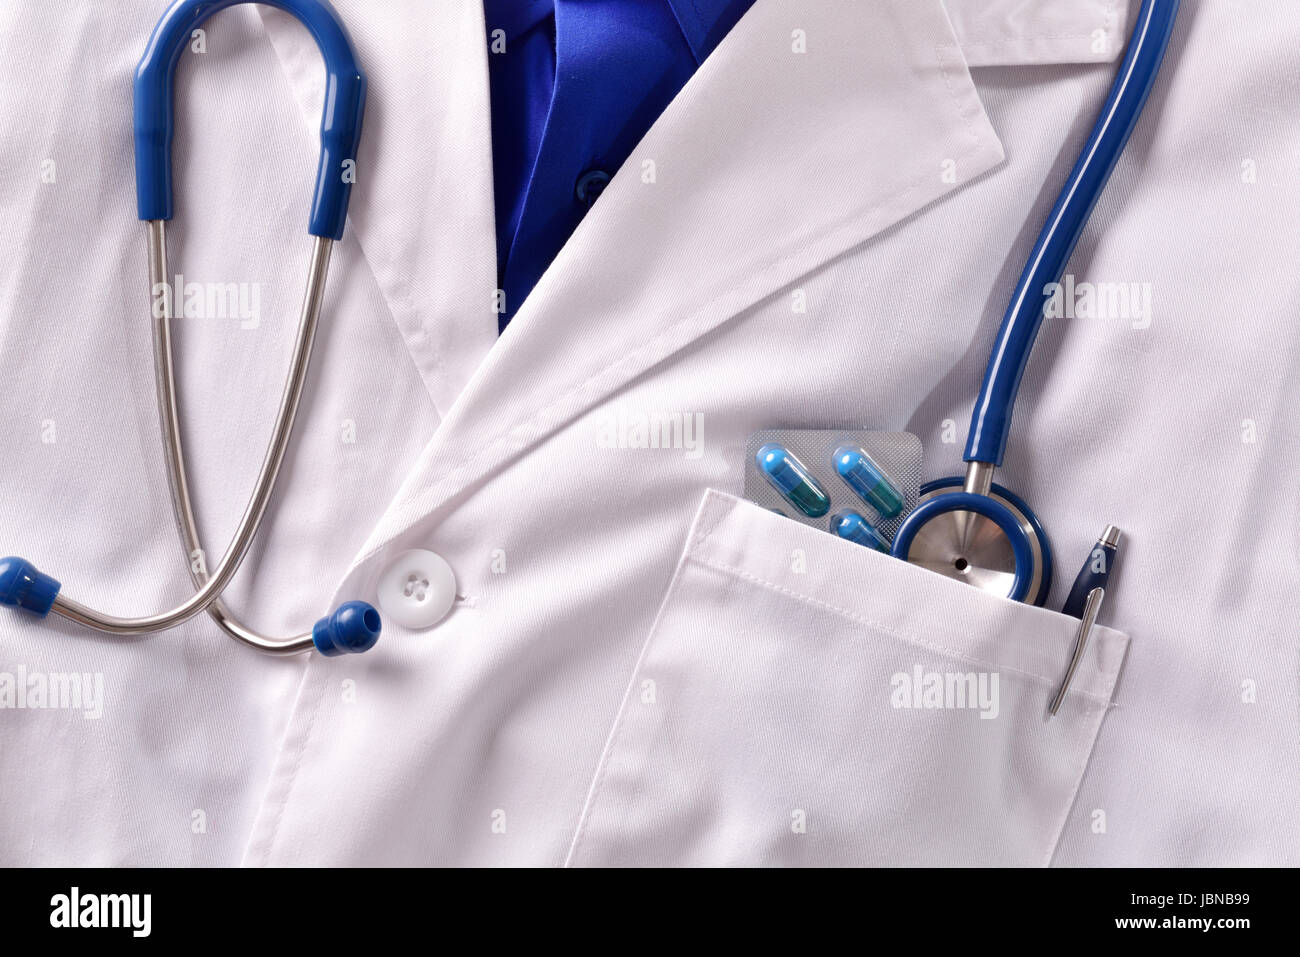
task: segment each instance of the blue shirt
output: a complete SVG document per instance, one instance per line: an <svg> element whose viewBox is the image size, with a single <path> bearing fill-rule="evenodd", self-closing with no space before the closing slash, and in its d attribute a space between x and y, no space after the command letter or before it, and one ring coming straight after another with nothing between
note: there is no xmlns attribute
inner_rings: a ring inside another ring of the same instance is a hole
<svg viewBox="0 0 1300 957"><path fill-rule="evenodd" d="M484 0L488 35L499 287L506 297L499 327L504 328L612 177L669 103L754 0Z"/></svg>

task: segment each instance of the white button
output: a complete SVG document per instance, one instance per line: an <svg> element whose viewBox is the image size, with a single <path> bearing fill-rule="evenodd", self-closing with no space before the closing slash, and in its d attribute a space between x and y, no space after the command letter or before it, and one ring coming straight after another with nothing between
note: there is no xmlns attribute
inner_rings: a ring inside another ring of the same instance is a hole
<svg viewBox="0 0 1300 957"><path fill-rule="evenodd" d="M383 618L409 629L427 629L441 621L453 606L456 595L456 582L454 573L449 564L439 555L431 551L418 549L404 552L396 557L380 579L377 590L377 596Z"/></svg>

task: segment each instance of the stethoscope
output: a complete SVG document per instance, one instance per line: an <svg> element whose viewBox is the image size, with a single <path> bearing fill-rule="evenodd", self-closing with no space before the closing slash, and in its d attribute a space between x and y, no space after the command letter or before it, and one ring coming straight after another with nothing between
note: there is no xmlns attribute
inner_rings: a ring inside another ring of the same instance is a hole
<svg viewBox="0 0 1300 957"><path fill-rule="evenodd" d="M1050 542L1038 518L1023 500L993 481L995 470L1002 465L1017 393L1050 296L1049 287L1059 281L1093 209L1139 119L1164 58L1181 0L1144 0L1129 47L1106 104L1035 245L999 329L973 413L965 452L966 474L930 482L922 487L918 505L898 530L892 548L892 555L1013 600L1042 605L1046 600L1053 580Z"/></svg>
<svg viewBox="0 0 1300 957"><path fill-rule="evenodd" d="M182 449L171 333L174 296L166 295L169 273L166 250L166 222L173 218L171 151L174 129L173 93L175 69L195 30L216 12L251 0L176 0L156 25L136 72L134 84L134 127L138 216L147 224L150 285L154 301L153 346L160 420L174 511L196 591L183 605L148 617L122 618L101 613L64 595L59 582L20 558L0 559L0 604L21 608L42 618L52 613L101 632L118 635L152 634L172 628L206 610L230 637L271 655L291 655L315 649L326 656L363 652L374 646L382 627L379 612L366 602L347 602L315 624L311 632L286 639L267 638L241 624L220 598L255 538L275 486L299 408L323 300L332 246L344 232L363 118L366 84L347 30L328 0L258 0L292 14L309 30L321 52L327 73L320 156L309 226L314 242L305 297L288 375L268 449L251 496L228 550L211 575L205 570Z"/></svg>

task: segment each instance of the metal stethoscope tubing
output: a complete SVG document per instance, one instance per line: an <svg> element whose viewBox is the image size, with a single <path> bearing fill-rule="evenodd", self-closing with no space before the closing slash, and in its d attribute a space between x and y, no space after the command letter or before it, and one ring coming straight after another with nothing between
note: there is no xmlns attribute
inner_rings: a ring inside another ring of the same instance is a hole
<svg viewBox="0 0 1300 957"><path fill-rule="evenodd" d="M171 320L173 296L169 296L153 318L153 340L158 406L172 505L193 582L201 593L214 580L207 572L190 493L179 420ZM256 534L281 469L301 401L322 306L333 240L315 237L307 286L288 377L267 452L247 515L257 509L244 549ZM285 639L268 638L241 624L218 594L205 609L228 636L263 653L285 656L314 650L312 632ZM151 289L156 290L168 283L165 221L153 221L148 224ZM241 543L237 535L231 551Z"/></svg>
<svg viewBox="0 0 1300 957"><path fill-rule="evenodd" d="M992 481L1003 461L1015 401L1053 283L1058 283L1096 203L1139 120L1164 59L1181 0L1144 0L1124 59L1103 110L1035 244L1001 324L974 409L965 453L966 475L937 481L923 489L922 500L896 533L893 555L1015 600L1040 604L1046 600L1051 578L1050 544L1036 517L1022 501Z"/></svg>
<svg viewBox="0 0 1300 957"><path fill-rule="evenodd" d="M250 499L227 552L211 576L201 572L194 575L199 590L184 603L168 611L147 617L123 618L101 613L60 593L55 598L50 612L96 630L112 634L146 634L167 630L220 603L220 596L238 569L258 531L276 483L298 408L319 318L332 241L317 238L309 280L290 370L268 450ZM177 519L190 556L199 549L181 447L171 342L172 294L161 296L161 308L155 308L154 331L155 370L164 449ZM148 221L150 290L168 289L165 220ZM293 650L310 650L310 635L307 646Z"/></svg>
<svg viewBox="0 0 1300 957"><path fill-rule="evenodd" d="M348 602L317 622L311 633L280 640L263 637L240 624L220 599L245 557L257 533L274 490L299 407L321 310L332 245L344 234L364 111L367 83L344 25L328 0L260 0L295 16L314 37L326 69L326 90L320 154L309 227L315 239L306 293L291 364L269 445L249 502L227 551L210 577L203 566L180 434L171 330L176 290L170 290L166 250L166 222L173 218L171 153L174 130L173 90L176 67L195 30L216 12L251 0L175 0L156 25L136 72L134 129L138 215L148 228L150 288L154 299L154 362L162 436L174 513L197 591L185 603L155 615L130 618L105 614L63 595L61 583L21 558L0 558L0 602L43 618L51 613L98 631L118 635L150 634L173 628L205 610L235 639L267 654L284 655L315 649L328 656L367 651L377 641L381 627L379 612L365 602Z"/></svg>

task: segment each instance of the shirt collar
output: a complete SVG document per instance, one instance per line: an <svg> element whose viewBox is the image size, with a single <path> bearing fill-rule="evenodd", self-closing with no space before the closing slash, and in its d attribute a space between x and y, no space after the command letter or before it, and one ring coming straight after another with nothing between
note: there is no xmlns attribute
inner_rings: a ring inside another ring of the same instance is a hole
<svg viewBox="0 0 1300 957"><path fill-rule="evenodd" d="M698 64L702 63L730 31L756 0L666 0L674 15Z"/></svg>
<svg viewBox="0 0 1300 957"><path fill-rule="evenodd" d="M486 25L489 37L494 30L504 30L507 40L513 40L523 35L554 13L555 0L486 0L484 5Z"/></svg>

